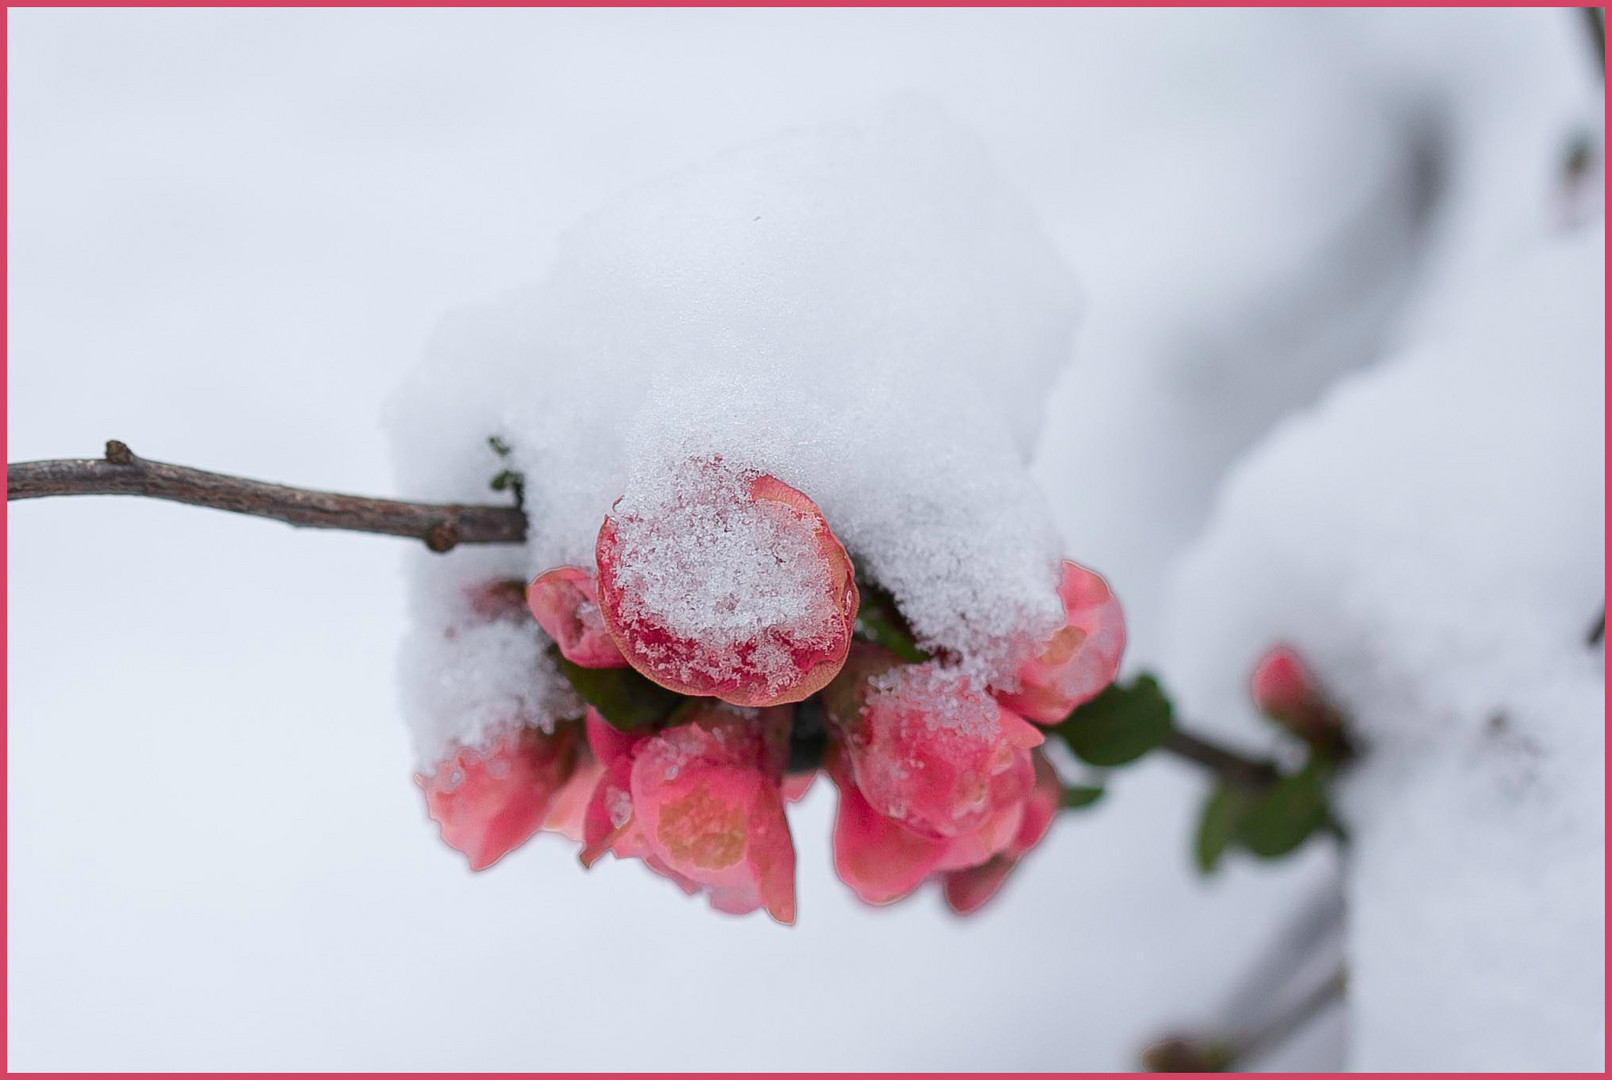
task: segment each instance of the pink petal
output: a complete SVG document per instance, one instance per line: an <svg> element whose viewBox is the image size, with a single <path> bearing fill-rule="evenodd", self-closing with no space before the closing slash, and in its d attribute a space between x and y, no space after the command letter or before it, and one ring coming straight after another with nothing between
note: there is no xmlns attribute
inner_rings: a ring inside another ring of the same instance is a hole
<svg viewBox="0 0 1612 1080"><path fill-rule="evenodd" d="M812 786L818 774L817 770L786 775L782 782L782 792L786 802L793 803L801 801L806 795Z"/></svg>
<svg viewBox="0 0 1612 1080"><path fill-rule="evenodd" d="M1041 724L1055 724L1062 721L1075 707L1099 695L1116 677L1125 645L1125 624L1121 607L1100 575L1065 559L1058 592L1065 608L1065 623L1037 653L1022 663L1015 674L1020 687L1014 692L998 692L999 699L1012 710Z"/></svg>
<svg viewBox="0 0 1612 1080"><path fill-rule="evenodd" d="M1010 842L983 862L947 873L944 877L943 893L948 906L959 915L966 915L978 909L998 892L1022 857L1043 839L1061 805L1062 784L1050 763L1041 752L1034 755L1035 786L1023 805L1016 832Z"/></svg>
<svg viewBox="0 0 1612 1080"><path fill-rule="evenodd" d="M627 662L606 629L598 604L596 584L592 573L581 567L567 566L552 569L537 577L526 590L526 601L531 613L543 629L556 643L566 659L584 668L610 668L626 666Z"/></svg>
<svg viewBox="0 0 1612 1080"><path fill-rule="evenodd" d="M950 838L978 830L996 808L1023 800L1033 781L1028 750L1042 741L1042 734L958 673L934 662L903 666L870 678L860 714L846 725L837 704L831 712L840 728L857 788L876 811L934 839Z"/></svg>
<svg viewBox="0 0 1612 1080"><path fill-rule="evenodd" d="M528 727L503 736L486 751L459 749L429 775L416 777L425 794L429 816L439 824L443 841L466 856L472 870L483 870L538 832L555 796L571 775L577 759L577 733L574 726L565 726L550 735Z"/></svg>
<svg viewBox="0 0 1612 1080"><path fill-rule="evenodd" d="M853 783L837 771L830 774L841 791L833 836L834 863L837 875L864 903L880 905L898 900L915 890L933 871L946 850L947 842L919 835L878 812L864 798Z"/></svg>
<svg viewBox="0 0 1612 1080"><path fill-rule="evenodd" d="M607 765L627 754L644 736L620 731L610 724L590 705L585 711L585 728L588 747L596 759Z"/></svg>
<svg viewBox="0 0 1612 1080"><path fill-rule="evenodd" d="M642 853L642 846L631 843L634 837L634 819L630 789L632 758L623 755L607 765L596 784L584 814L583 825L583 848L580 854L582 865L589 868L608 851L614 851L619 859Z"/></svg>
<svg viewBox="0 0 1612 1080"><path fill-rule="evenodd" d="M717 909L740 914L764 907L774 919L789 924L795 917L794 872L795 855L783 809L778 729L787 732L787 713L750 717L717 706L694 710L688 723L661 732L642 743L635 753L631 781L634 814L653 863L703 887Z"/></svg>
<svg viewBox="0 0 1612 1080"><path fill-rule="evenodd" d="M594 789L605 770L603 765L589 755L577 765L576 770L556 794L541 825L542 831L558 833L579 844L583 841L585 816Z"/></svg>
<svg viewBox="0 0 1612 1080"><path fill-rule="evenodd" d="M946 903L956 914L967 915L978 909L997 893L1018 861L1008 856L999 855L979 866L949 873L944 878L943 893Z"/></svg>

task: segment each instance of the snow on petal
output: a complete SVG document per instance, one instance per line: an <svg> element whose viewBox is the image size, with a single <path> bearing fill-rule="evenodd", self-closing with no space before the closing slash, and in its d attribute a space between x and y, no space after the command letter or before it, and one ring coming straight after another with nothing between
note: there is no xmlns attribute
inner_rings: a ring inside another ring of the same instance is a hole
<svg viewBox="0 0 1612 1080"><path fill-rule="evenodd" d="M1127 636L1123 611L1102 576L1066 559L1062 564L1058 593L1064 608L1064 623L1034 655L1020 664L1016 673L1018 689L997 694L1004 704L1028 718L1047 725L1061 722L1074 708L1100 694L1117 676Z"/></svg>
<svg viewBox="0 0 1612 1080"><path fill-rule="evenodd" d="M566 726L551 735L532 728L522 728L498 738L488 750L458 749L428 776L417 776L417 783L423 788L430 817L439 824L443 841L466 856L472 870L486 869L541 829L556 795L571 777L577 760L578 741L575 726Z"/></svg>
<svg viewBox="0 0 1612 1080"><path fill-rule="evenodd" d="M864 673L877 667L877 656L869 663L860 662L850 678L861 683L853 688L836 687L827 697L831 714L840 728L857 788L878 812L932 838L949 838L978 829L996 807L1024 798L1034 780L1027 753L1044 739L1038 730L981 690L966 676L937 662L892 667L870 676ZM862 700L861 708L848 716L844 702Z"/></svg>
<svg viewBox="0 0 1612 1080"><path fill-rule="evenodd" d="M691 704L675 726L633 740L607 764L585 814L583 862L589 867L608 850L620 858L641 858L652 870L673 880L687 892L704 892L715 909L736 914L762 909L785 925L795 920L794 849L784 812L782 769L786 754L790 709L744 710L710 701Z"/></svg>
<svg viewBox="0 0 1612 1080"><path fill-rule="evenodd" d="M806 496L774 478L709 459L629 487L607 516L597 538L598 593L604 624L629 663L652 681L685 695L714 697L741 706L761 707L803 700L827 684L845 663L859 602L852 563L817 507Z"/></svg>

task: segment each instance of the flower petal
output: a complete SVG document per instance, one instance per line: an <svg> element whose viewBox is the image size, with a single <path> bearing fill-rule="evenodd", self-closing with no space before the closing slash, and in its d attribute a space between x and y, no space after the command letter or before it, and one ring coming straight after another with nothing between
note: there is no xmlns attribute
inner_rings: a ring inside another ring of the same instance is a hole
<svg viewBox="0 0 1612 1080"><path fill-rule="evenodd" d="M713 461L697 463L674 494L649 505L621 500L604 521L597 538L598 593L604 624L629 664L657 684L688 696L710 696L739 706L760 707L802 701L825 685L839 672L848 651L859 600L851 561L819 510L807 497L772 476L741 472Z"/></svg>
<svg viewBox="0 0 1612 1080"><path fill-rule="evenodd" d="M534 728L523 728L503 736L484 752L463 748L453 753L428 776L416 777L425 794L429 816L439 824L443 841L466 856L472 870L485 869L539 831L558 790L570 779L577 760L578 731L570 724L550 735Z"/></svg>
<svg viewBox="0 0 1612 1080"><path fill-rule="evenodd" d="M526 590L526 602L531 613L543 629L555 642L566 659L584 668L610 668L627 666L627 662L606 629L598 604L596 583L592 573L582 567L566 566L549 570L536 578Z"/></svg>
<svg viewBox="0 0 1612 1080"><path fill-rule="evenodd" d="M1018 688L1011 692L998 692L997 697L1012 710L1041 724L1058 724L1077 706L1095 697L1111 684L1118 672L1126 638L1123 611L1103 577L1069 560L1063 561L1058 592L1065 608L1065 623L1037 653L1019 665L1016 674Z"/></svg>

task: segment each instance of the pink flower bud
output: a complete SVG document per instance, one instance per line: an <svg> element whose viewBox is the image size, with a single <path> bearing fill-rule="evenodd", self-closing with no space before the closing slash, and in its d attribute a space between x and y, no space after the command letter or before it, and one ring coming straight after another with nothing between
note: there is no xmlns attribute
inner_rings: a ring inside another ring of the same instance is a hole
<svg viewBox="0 0 1612 1080"><path fill-rule="evenodd" d="M1118 672L1126 638L1123 611L1102 576L1065 559L1058 591L1065 610L1065 623L1035 655L1021 663L1016 673L1019 689L996 695L1005 705L1027 718L1048 725L1061 722L1074 708L1095 697L1112 683Z"/></svg>
<svg viewBox="0 0 1612 1080"><path fill-rule="evenodd" d="M486 750L459 749L436 767L429 777L417 774L416 781L424 790L429 816L439 824L443 841L466 856L472 870L485 869L540 830L558 792L571 779L578 757L578 732L574 724L560 727L552 736L530 726L505 734Z"/></svg>
<svg viewBox="0 0 1612 1080"><path fill-rule="evenodd" d="M923 835L942 840L978 830L996 808L1021 801L1034 783L1028 751L1043 741L1042 733L956 672L934 661L877 671L879 658L862 649L852 679L862 683L848 692L842 685L824 696L825 706L839 728L857 788L875 811ZM847 717L847 704L861 698L861 709Z"/></svg>
<svg viewBox="0 0 1612 1080"><path fill-rule="evenodd" d="M532 614L543 629L555 642L566 659L584 668L610 668L627 666L627 662L606 629L598 603L596 584L592 573L580 567L567 566L550 570L537 577L526 590L526 601Z"/></svg>
<svg viewBox="0 0 1612 1080"><path fill-rule="evenodd" d="M1256 706L1268 717L1334 761L1348 760L1358 752L1358 746L1348 728L1346 717L1327 697L1318 681L1295 651L1285 646L1276 646L1268 651L1257 664L1251 678L1251 693Z"/></svg>
<svg viewBox="0 0 1612 1080"><path fill-rule="evenodd" d="M1278 646L1267 651L1257 664L1251 678L1251 692L1257 708L1274 718L1285 719L1297 716L1319 697L1315 681L1296 652L1285 646Z"/></svg>
<svg viewBox="0 0 1612 1080"><path fill-rule="evenodd" d="M794 850L785 816L781 784L791 711L787 709L739 710L712 701L692 704L680 724L639 739L607 765L586 814L583 860L587 866L609 849L619 858L636 857L689 892L705 891L714 909L743 914L763 907L779 923L792 923L795 917Z"/></svg>
<svg viewBox="0 0 1612 1080"><path fill-rule="evenodd" d="M817 507L803 494L769 475L738 474L712 461L697 471L695 488L654 513L642 510L607 516L597 538L598 593L604 624L628 663L657 684L688 696L711 696L739 706L762 707L802 701L831 681L845 661L859 602L852 563Z"/></svg>
<svg viewBox="0 0 1612 1080"><path fill-rule="evenodd" d="M837 758L828 771L841 792L833 839L836 873L863 902L878 905L900 900L931 878L941 881L948 905L959 914L970 914L994 894L1021 858L1043 838L1060 805L1062 784L1040 750L1031 751L1025 765L1036 778L1028 792L994 806L980 827L943 840L924 835L875 810L858 789L843 758Z"/></svg>

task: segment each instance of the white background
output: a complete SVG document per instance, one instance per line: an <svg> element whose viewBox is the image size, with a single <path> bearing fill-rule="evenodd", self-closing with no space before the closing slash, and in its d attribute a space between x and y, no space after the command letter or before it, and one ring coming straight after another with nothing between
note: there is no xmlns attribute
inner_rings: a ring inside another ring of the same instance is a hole
<svg viewBox="0 0 1612 1080"><path fill-rule="evenodd" d="M1178 351L1208 359L1162 371L1188 386L1249 335L1326 336L1265 299L1297 277L1296 311L1330 279L1305 270L1398 176L1412 98L1460 90L1450 71L1494 72L1508 102L1561 78L1582 45L1567 14L947 12L12 12L8 13L8 460L94 455L113 437L146 456L306 486L396 495L379 426L380 407L442 313L538 277L555 233L606 194L790 123L857 112L906 89L937 97L983 135L1004 171L1040 209L1089 293L1080 357L1093 368ZM1106 806L1062 821L990 909L961 923L927 894L885 912L859 907L831 875L826 784L798 810L800 925L719 917L634 864L581 870L569 845L550 835L475 878L426 822L397 708L393 651L404 623L398 539L321 533L152 501L90 499L8 505L8 1066L30 1069L1129 1068L1147 1038L1213 1013L1288 911L1334 877L1324 846L1278 868L1238 863L1207 884L1190 873L1187 851L1200 782L1183 764L1154 761L1116 778ZM1208 479L1151 507L1129 493L1176 470L1167 461L1091 466L1053 434L1041 474L1134 516L1104 527L1080 501L1058 507L1070 532L1162 561L1206 511ZM1282 389L1299 400L1392 333L1389 314L1354 314L1346 348ZM1336 1068L1343 1034L1336 1019L1291 1051L1287 1064ZM1281 411L1271 407L1202 452L1212 475ZM1413 255L1386 254L1380 276L1408 273ZM1138 611L1148 610L1146 572L1133 568Z"/></svg>

